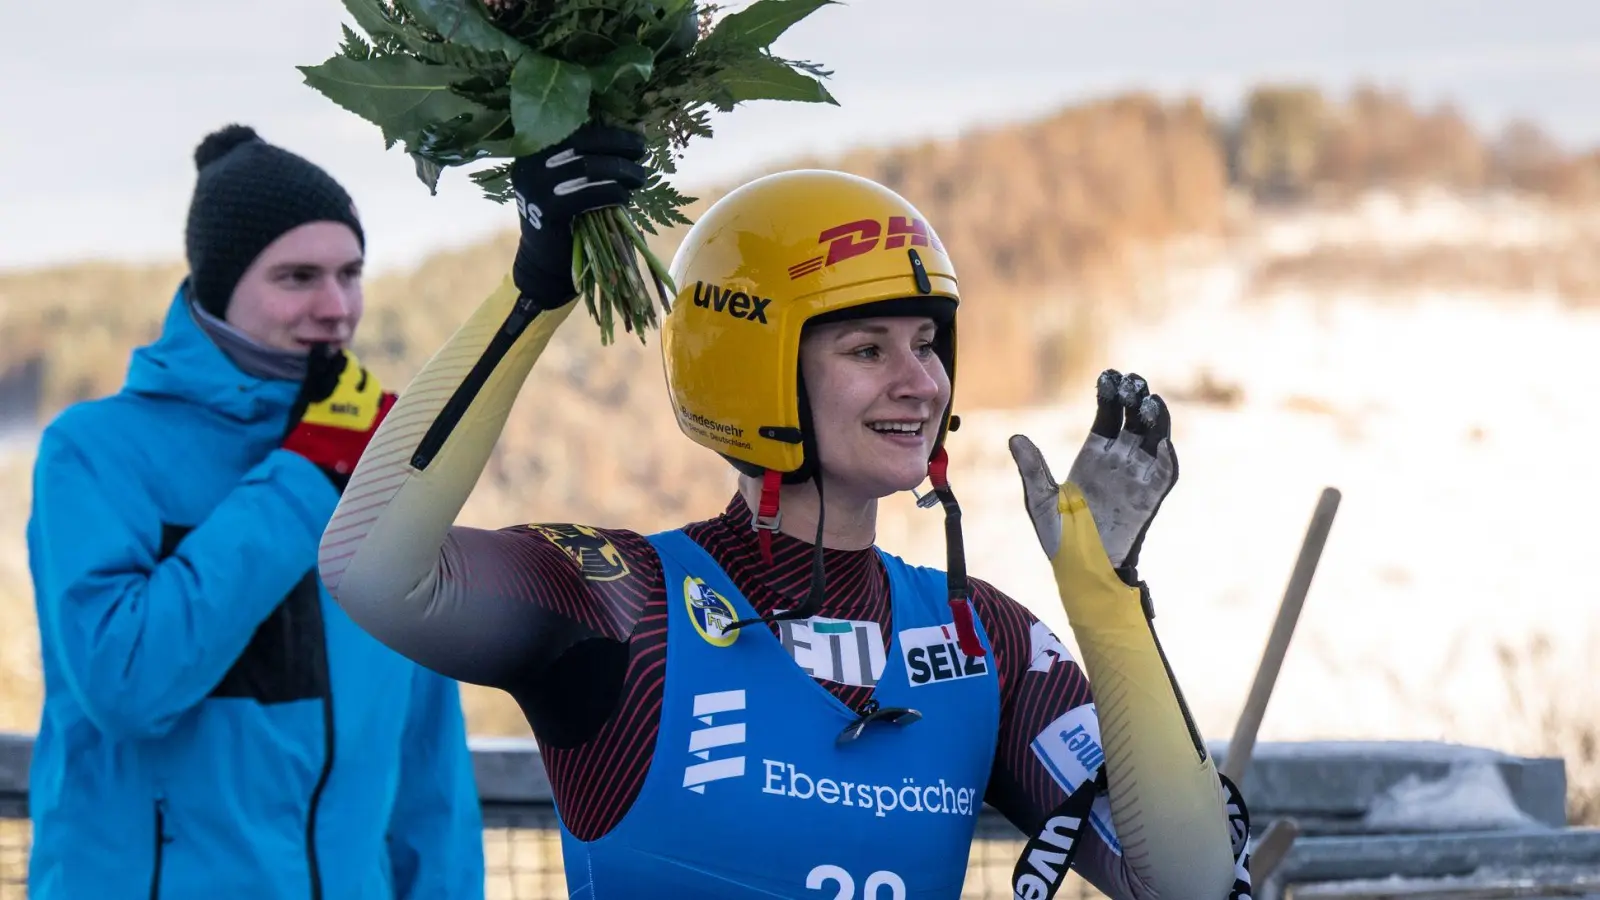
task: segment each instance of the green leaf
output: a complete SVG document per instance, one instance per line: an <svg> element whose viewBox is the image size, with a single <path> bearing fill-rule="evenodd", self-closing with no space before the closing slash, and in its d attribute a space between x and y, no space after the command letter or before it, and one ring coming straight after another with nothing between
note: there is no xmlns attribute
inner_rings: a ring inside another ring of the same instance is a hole
<svg viewBox="0 0 1600 900"><path fill-rule="evenodd" d="M521 58L513 70L511 78L511 112L516 135L513 141L516 156L529 155L563 140L588 120L592 81L589 71L580 66L530 51Z"/></svg>
<svg viewBox="0 0 1600 900"><path fill-rule="evenodd" d="M781 60L768 56L760 56L741 61L723 71L718 77L720 86L734 103L756 100L774 100L827 103L837 105L837 101L819 80L794 69Z"/></svg>
<svg viewBox="0 0 1600 900"><path fill-rule="evenodd" d="M652 4L659 12L661 17L665 19L671 19L690 6L693 0L657 0ZM694 10L687 10L690 15L694 14Z"/></svg>
<svg viewBox="0 0 1600 900"><path fill-rule="evenodd" d="M699 39L699 11L686 0L678 1L659 7L658 22L639 36L641 43L654 48L656 53L671 56L682 56L688 54Z"/></svg>
<svg viewBox="0 0 1600 900"><path fill-rule="evenodd" d="M498 28L483 12L474 0L396 0L424 26L449 42L464 45L478 51L502 54L510 60L516 60L529 51L527 47Z"/></svg>
<svg viewBox="0 0 1600 900"><path fill-rule="evenodd" d="M344 5L359 26L376 43L380 43L380 37L389 37L399 42L408 49L417 50L424 42L402 33L402 29L397 29L389 20L384 11L382 0L343 0Z"/></svg>
<svg viewBox="0 0 1600 900"><path fill-rule="evenodd" d="M766 49L790 27L824 6L834 4L839 0L758 0L747 8L722 18L707 38L707 42L721 45L730 44L757 49Z"/></svg>
<svg viewBox="0 0 1600 900"><path fill-rule="evenodd" d="M615 88L620 91L628 91L641 85L651 77L654 65L654 55L650 49L642 45L635 44L619 46L598 63L589 67L592 83L592 89L595 94L603 94Z"/></svg>
<svg viewBox="0 0 1600 900"><path fill-rule="evenodd" d="M509 175L511 167L510 162L469 174L469 178L481 188L485 197L497 203L503 204L511 200L514 194Z"/></svg>
<svg viewBox="0 0 1600 900"><path fill-rule="evenodd" d="M380 7L380 0L343 0L343 4L359 26L370 36L374 36L380 32L393 32Z"/></svg>
<svg viewBox="0 0 1600 900"><path fill-rule="evenodd" d="M469 77L471 73L451 67L423 63L406 57L389 56L364 60L334 57L318 66L298 66L307 83L340 106L379 126L386 140L409 139L429 125L462 116L492 115L491 111L451 91L450 83Z"/></svg>
<svg viewBox="0 0 1600 900"><path fill-rule="evenodd" d="M342 55L355 60L364 60L370 58L373 52L372 46L359 34L346 25L341 24L342 33L344 39L339 48Z"/></svg>

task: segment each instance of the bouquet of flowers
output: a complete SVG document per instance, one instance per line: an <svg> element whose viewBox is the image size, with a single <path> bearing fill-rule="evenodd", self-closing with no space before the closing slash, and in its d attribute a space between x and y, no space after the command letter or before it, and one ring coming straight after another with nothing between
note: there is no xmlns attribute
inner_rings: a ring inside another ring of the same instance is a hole
<svg viewBox="0 0 1600 900"><path fill-rule="evenodd" d="M656 322L654 306L635 255L643 257L665 310L674 287L664 265L649 250L642 232L689 222L680 210L691 201L666 182L691 137L710 137L709 110L728 111L743 102L760 99L837 103L820 80L832 75L814 63L777 58L769 48L788 28L834 0L759 0L734 13L697 0L342 0L363 34L344 25L339 53L319 65L299 67L307 83L334 102L379 127L387 149L399 144L412 157L418 178L434 193L444 168L505 159L469 175L489 198L502 203L511 198L510 161L556 144L590 121L632 128L646 137L650 178L628 207L585 212L574 224L573 280L600 328L603 345L612 341L616 316L641 339Z"/></svg>

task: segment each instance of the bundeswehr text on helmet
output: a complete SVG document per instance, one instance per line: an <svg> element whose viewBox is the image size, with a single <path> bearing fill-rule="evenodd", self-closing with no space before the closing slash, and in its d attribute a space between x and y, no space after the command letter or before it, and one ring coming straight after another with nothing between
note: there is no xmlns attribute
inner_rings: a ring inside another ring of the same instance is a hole
<svg viewBox="0 0 1600 900"><path fill-rule="evenodd" d="M736 426L720 422L690 410L682 410L679 419L694 432L710 439L742 449L751 449L751 445L742 439L745 430Z"/></svg>
<svg viewBox="0 0 1600 900"><path fill-rule="evenodd" d="M724 312L736 318L767 324L766 309L771 302L771 298L763 298L744 292L696 281L693 303L697 306L707 308L719 313Z"/></svg>

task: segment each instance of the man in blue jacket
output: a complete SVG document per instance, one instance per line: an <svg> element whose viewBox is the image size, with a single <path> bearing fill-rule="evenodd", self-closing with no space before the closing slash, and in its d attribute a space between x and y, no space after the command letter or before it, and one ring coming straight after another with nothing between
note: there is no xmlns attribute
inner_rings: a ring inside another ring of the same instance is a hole
<svg viewBox="0 0 1600 900"><path fill-rule="evenodd" d="M31 899L83 898L395 900L482 898L484 890L482 826L457 685L391 652L351 622L323 589L316 570L318 545L354 464L394 398L346 349L360 316L364 235L349 196L326 172L235 124L208 136L195 152L199 175L186 229L190 275L176 293L159 339L135 351L121 392L66 409L46 429L39 445L28 539L41 639L45 698L31 772L32 848L28 888Z"/></svg>

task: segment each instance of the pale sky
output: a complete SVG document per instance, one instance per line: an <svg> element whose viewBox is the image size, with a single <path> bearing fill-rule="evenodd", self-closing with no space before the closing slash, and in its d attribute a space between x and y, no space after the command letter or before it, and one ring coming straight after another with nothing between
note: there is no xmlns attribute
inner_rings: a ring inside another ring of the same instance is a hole
<svg viewBox="0 0 1600 900"><path fill-rule="evenodd" d="M836 72L829 84L841 107L758 102L716 119L716 137L691 145L679 184L687 191L804 153L954 134L963 127L1024 118L1100 94L1132 88L1199 95L1227 109L1247 86L1265 78L1300 78L1340 92L1360 78L1408 90L1416 100L1451 99L1480 125L1495 127L1514 115L1528 116L1571 145L1600 145L1600 3L1595 0L1100 0L852 0L817 12L775 47L781 55L818 61ZM330 169L354 194L363 215L374 270L413 265L429 250L468 243L514 222L510 210L483 200L461 170L447 171L438 196L430 197L399 148L386 153L376 130L303 84L295 65L318 63L335 52L346 15L339 0L80 0L8 4L9 41L0 73L0 267L30 266L86 258L181 259L183 219L193 181L192 148L207 131L236 120Z"/></svg>

